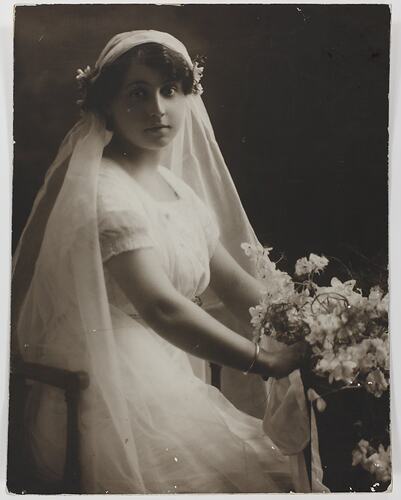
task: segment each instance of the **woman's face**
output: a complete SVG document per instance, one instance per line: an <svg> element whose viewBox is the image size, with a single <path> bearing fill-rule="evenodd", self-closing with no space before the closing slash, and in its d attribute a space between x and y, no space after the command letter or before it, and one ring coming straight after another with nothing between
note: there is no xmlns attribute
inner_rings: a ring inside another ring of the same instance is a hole
<svg viewBox="0 0 401 500"><path fill-rule="evenodd" d="M181 83L167 80L164 76L156 70L142 64L132 62L126 74L119 92L115 97L108 109L108 113L111 120L113 130L120 138L141 149L159 149L168 145L175 136L183 123L186 105L186 98L182 91Z"/></svg>

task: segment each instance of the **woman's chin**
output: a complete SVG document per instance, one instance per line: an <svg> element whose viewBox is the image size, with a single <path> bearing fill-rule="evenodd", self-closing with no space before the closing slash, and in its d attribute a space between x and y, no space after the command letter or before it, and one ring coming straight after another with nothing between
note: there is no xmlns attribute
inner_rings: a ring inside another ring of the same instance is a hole
<svg viewBox="0 0 401 500"><path fill-rule="evenodd" d="M158 137L151 140L146 141L146 145L144 145L146 149L155 150L162 149L166 147L171 143L172 139L169 137Z"/></svg>

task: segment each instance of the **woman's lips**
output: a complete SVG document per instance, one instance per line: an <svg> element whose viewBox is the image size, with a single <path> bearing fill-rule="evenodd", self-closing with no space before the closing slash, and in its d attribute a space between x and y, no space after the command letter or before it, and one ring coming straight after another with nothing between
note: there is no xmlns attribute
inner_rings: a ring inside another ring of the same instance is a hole
<svg viewBox="0 0 401 500"><path fill-rule="evenodd" d="M164 129L168 129L171 127L167 125L155 125L157 126L150 127L145 129L145 131L159 131Z"/></svg>

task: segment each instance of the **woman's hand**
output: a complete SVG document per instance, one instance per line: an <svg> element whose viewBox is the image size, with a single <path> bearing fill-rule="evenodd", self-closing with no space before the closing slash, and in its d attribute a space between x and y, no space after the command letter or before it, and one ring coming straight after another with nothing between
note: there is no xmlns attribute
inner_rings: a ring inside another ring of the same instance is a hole
<svg viewBox="0 0 401 500"><path fill-rule="evenodd" d="M284 347L282 350L271 354L271 358L268 369L269 373L269 376L279 379L289 375L293 371L305 365L309 358L310 354L310 345L305 341L300 341L292 345ZM262 378L266 380L269 377L262 374Z"/></svg>

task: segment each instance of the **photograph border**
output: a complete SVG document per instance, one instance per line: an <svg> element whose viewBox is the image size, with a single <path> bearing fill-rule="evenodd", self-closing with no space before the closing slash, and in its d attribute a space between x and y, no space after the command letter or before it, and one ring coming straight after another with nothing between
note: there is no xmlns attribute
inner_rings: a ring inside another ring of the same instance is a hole
<svg viewBox="0 0 401 500"><path fill-rule="evenodd" d="M397 398L397 384L401 379L401 363L398 363L397 355L401 350L401 341L398 332L401 328L401 232L400 228L401 208L401 141L395 138L401 137L401 100L400 96L401 84L401 5L394 0L391 9L390 78L389 111L389 245L390 293L390 330L393 334L391 338L391 398L393 467L393 481L392 492L382 494L381 499L397 495L401 474L399 429L401 409L400 397ZM0 247L1 257L0 274L3 278L1 288L1 330L3 342L0 357L0 364L3 375L0 379L0 399L1 403L0 424L0 497L6 496L6 463L7 441L8 402L9 344L10 298L11 254L11 210L13 142L12 130L13 118L13 5L45 5L53 2L27 0L20 2L1 0L0 5L0 34L2 41L0 52L2 91L0 95L0 109L5 111L0 126L0 148L2 159L0 173L0 222L3 233L3 242ZM273 4L390 4L386 1L370 0L345 2L335 1L276 1L270 2L231 2L238 4L254 3ZM138 4L151 2L134 2L120 1L116 2L82 1L68 0L59 4ZM283 494L271 493L268 499L283 499ZM370 493L353 493L358 498L369 498ZM349 498L349 494L337 493L336 499ZM192 1L179 4L202 4L213 3ZM177 4L177 2L154 2L158 4ZM323 494L314 494L315 499L323 498ZM92 497L102 497L106 495L92 495ZM77 494L70 497L80 498ZM123 494L114 496L123 498Z"/></svg>

